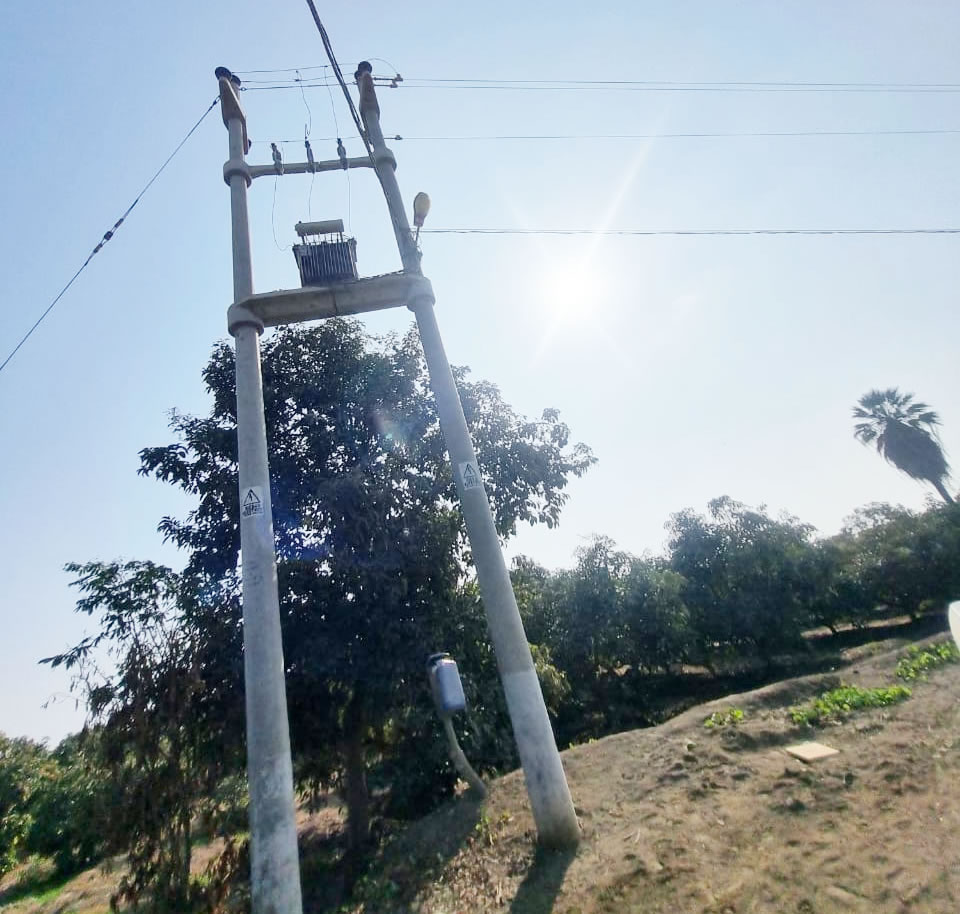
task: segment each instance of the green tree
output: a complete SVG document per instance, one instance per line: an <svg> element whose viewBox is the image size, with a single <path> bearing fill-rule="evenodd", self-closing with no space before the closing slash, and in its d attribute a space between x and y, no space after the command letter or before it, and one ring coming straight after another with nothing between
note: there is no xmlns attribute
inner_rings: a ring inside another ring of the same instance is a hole
<svg viewBox="0 0 960 914"><path fill-rule="evenodd" d="M808 570L809 580L811 622L828 627L835 634L840 624L849 623L860 626L868 621L873 608L865 586L861 556L856 537L845 531L837 535L815 543L815 551Z"/></svg>
<svg viewBox="0 0 960 914"><path fill-rule="evenodd" d="M616 548L614 541L607 537L595 537L591 543L577 551L577 565L569 576L560 574L568 580L566 598L567 620L564 653L569 659L566 666L577 678L586 680L614 670L625 662L626 649L623 616L623 598L626 579L634 559L631 555Z"/></svg>
<svg viewBox="0 0 960 914"><path fill-rule="evenodd" d="M690 510L674 515L670 522L669 567L686 579L685 597L704 662L712 666L717 658L753 652L769 663L776 652L799 645L801 634L810 621L810 570L815 554L811 540L813 528L790 517L770 518L763 509L752 509L725 496L709 502L707 517Z"/></svg>
<svg viewBox="0 0 960 914"><path fill-rule="evenodd" d="M370 818L368 775L371 764L417 776L422 729L410 708L430 707L423 674L426 655L437 648L470 654L479 634L473 622L458 629L454 615L468 580L469 552L454 486L416 334L375 340L354 321L335 320L307 329L284 329L264 340L262 350L264 391L292 736L301 786L339 786L347 801L350 848L354 859L368 837ZM206 418L172 415L176 444L142 451L142 472L178 485L198 498L198 506L185 520L163 519L161 531L189 553L188 573L211 584L232 579L239 555L233 350L226 343L216 347L204 374L214 405ZM508 538L520 522L556 524L569 479L584 473L594 460L587 447L569 442L569 430L553 409L532 421L515 414L492 383L470 382L464 369L457 372L465 415L473 435L500 534Z"/></svg>
<svg viewBox="0 0 960 914"><path fill-rule="evenodd" d="M122 878L116 898L136 905L148 897L154 911L189 912L198 899L190 874L194 822L223 776L236 768L239 754L237 718L232 688L236 665L229 653L239 650L233 621L224 626L219 593L201 590L168 568L149 562L106 563L68 564L81 595L76 610L98 618L100 630L64 653L42 661L71 670L85 697L94 738L87 741L109 790L109 815L100 818L107 850L126 852L130 872ZM74 836L46 834L47 845L67 850ZM57 798L51 794L49 801L56 810ZM82 780L87 775L80 769L74 774Z"/></svg>
<svg viewBox="0 0 960 914"><path fill-rule="evenodd" d="M44 767L48 775L34 794L31 805L31 823L26 842L27 850L53 859L59 873L70 873L89 866L102 857L106 847L112 812L118 802L108 770L97 755L98 735L95 730L67 736L49 755L54 767Z"/></svg>
<svg viewBox="0 0 960 914"><path fill-rule="evenodd" d="M853 418L861 420L855 424L854 436L865 445L874 444L881 455L896 468L912 478L930 483L947 503L953 503L954 499L947 490L945 483L949 476L949 465L936 432L941 420L927 404L915 401L913 394L900 392L896 387L885 390L872 390L862 396L853 410Z"/></svg>
<svg viewBox="0 0 960 914"><path fill-rule="evenodd" d="M841 536L848 538L849 566L858 581L864 603L873 614L880 610L886 613L907 614L914 618L931 608L941 608L960 593L960 573L956 557L960 554L960 506L953 504L918 512L884 504L872 504L858 510L847 521Z"/></svg>
<svg viewBox="0 0 960 914"><path fill-rule="evenodd" d="M68 737L53 751L26 738L11 739L0 733L0 876L29 854L38 854L52 858L59 872L65 874L93 863L101 856L104 848L103 828L106 819L105 810L109 807L105 771L94 764L82 745L83 739L79 736Z"/></svg>
<svg viewBox="0 0 960 914"><path fill-rule="evenodd" d="M623 659L635 669L651 672L659 669L668 670L672 665L681 664L691 658L694 647L694 632L691 626L690 610L686 603L687 580L680 574L668 568L659 567L660 563L638 559L632 563L625 585L623 614L626 627L626 639L628 648Z"/></svg>
<svg viewBox="0 0 960 914"><path fill-rule="evenodd" d="M550 572L525 557L514 562L513 579L528 636L549 653L569 688L569 694L558 705L558 737L562 742L603 734L649 722L648 705L642 698L647 684L644 674L686 660L691 638L688 612L683 599L685 583L681 575L618 549L611 539L599 536L578 552L575 568Z"/></svg>
<svg viewBox="0 0 960 914"><path fill-rule="evenodd" d="M33 808L37 795L43 791L46 783L55 777L55 763L44 745L25 738L9 738L0 732L0 876L9 871L24 855L28 848L28 840L33 821Z"/></svg>
<svg viewBox="0 0 960 914"><path fill-rule="evenodd" d="M578 687L588 686L591 681L622 665L625 651L622 611L624 585L633 557L619 550L610 538L596 536L590 543L577 551L577 562L574 568L549 572L525 556L514 561L512 578L528 637L532 642L548 648L556 663Z"/></svg>

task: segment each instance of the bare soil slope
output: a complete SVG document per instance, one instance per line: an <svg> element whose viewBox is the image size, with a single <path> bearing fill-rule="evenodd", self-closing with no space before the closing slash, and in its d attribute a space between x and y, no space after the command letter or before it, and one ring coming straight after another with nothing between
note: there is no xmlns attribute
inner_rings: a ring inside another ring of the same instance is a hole
<svg viewBox="0 0 960 914"><path fill-rule="evenodd" d="M748 912L929 912L937 914L958 911L960 899L960 665L946 666L913 685L913 696L901 705L851 715L845 722L815 731L794 726L785 710L843 682L867 687L891 685L899 650L864 659L839 673L791 680L700 706L658 727L620 734L564 752L564 763L583 827L583 842L575 855L537 853L520 773L496 781L484 805L463 798L413 826L386 850L367 901L355 909L369 914L410 910L441 914L489 911L581 913L593 912L744 914ZM807 766L784 753L784 745L813 738L840 750L840 754ZM741 725L709 730L702 725L709 713L733 707L746 712Z"/></svg>

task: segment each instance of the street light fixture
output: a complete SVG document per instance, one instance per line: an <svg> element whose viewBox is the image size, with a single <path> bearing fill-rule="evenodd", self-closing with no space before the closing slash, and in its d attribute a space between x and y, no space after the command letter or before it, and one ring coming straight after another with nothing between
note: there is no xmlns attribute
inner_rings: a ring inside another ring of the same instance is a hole
<svg viewBox="0 0 960 914"><path fill-rule="evenodd" d="M431 201L427 193L421 191L415 197L413 203L414 224L416 228L416 233L415 240L419 239L420 230L422 227L429 212Z"/></svg>

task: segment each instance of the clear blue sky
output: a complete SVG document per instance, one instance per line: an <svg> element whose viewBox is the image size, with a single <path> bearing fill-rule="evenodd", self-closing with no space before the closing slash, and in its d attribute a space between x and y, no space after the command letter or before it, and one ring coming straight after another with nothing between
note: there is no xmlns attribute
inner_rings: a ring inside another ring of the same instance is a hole
<svg viewBox="0 0 960 914"><path fill-rule="evenodd" d="M850 406L869 387L899 385L941 411L947 451L960 461L959 236L591 238L429 235L423 245L450 359L499 384L509 402L528 414L556 406L601 462L575 486L558 531L524 531L512 547L552 566L567 564L587 536L607 533L632 552L659 549L670 513L723 494L793 512L829 534L855 506L881 499L919 507L927 494L851 439ZM0 375L3 499L0 670L0 731L57 739L82 721L71 701L43 702L68 691L68 680L35 662L77 641L89 623L75 615L64 562L125 557L181 562L154 531L163 514L185 514L191 504L171 489L136 475L139 448L169 442L167 410L207 411L200 373L213 342L223 337L231 289L228 194L221 178L227 134L214 111L16 359ZM0 350L7 353L216 94L215 65L239 71L322 64L322 47L303 1L138 4L101 0L95 4L10 5L0 40L4 142ZM428 227L689 229L693 228L954 227L960 224L959 135L627 140L396 142L401 186L408 198L426 189L435 202ZM958 83L960 8L953 2L702 2L650 3L323 4L321 11L345 71L372 57L378 73L430 78ZM960 129L957 94L431 90L411 87L381 91L384 128L406 136ZM309 207L313 218L349 217L364 274L399 267L379 189L368 172L317 178ZM306 105L298 92L246 92L253 162L269 161L269 141L300 137L309 118L314 139L336 134L327 90L310 89ZM250 193L256 282L261 291L297 284L292 256L273 243L273 182L266 178ZM274 221L281 246L290 244L292 224L308 214L309 176L278 182ZM375 332L407 325L401 312L369 319ZM352 134L343 100L333 96L341 131ZM332 157L334 144L314 140L317 156Z"/></svg>

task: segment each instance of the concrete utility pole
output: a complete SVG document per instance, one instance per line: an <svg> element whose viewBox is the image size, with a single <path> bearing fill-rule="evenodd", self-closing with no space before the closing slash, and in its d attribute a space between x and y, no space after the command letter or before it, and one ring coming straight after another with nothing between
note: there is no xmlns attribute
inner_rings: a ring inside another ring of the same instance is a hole
<svg viewBox="0 0 960 914"><path fill-rule="evenodd" d="M464 516L507 703L541 844L553 847L572 847L579 841L579 827L459 397L436 322L432 286L420 271L420 255L408 222L395 174L396 161L383 139L370 65L363 63L357 72L362 119L373 154L349 159L339 147L337 159L257 166L248 166L246 120L238 100L239 80L223 67L218 69L222 116L229 133L229 158L222 171L231 193L234 301L228 310L228 328L236 344L238 446L248 760L252 860L251 883L254 914L302 914L292 774L260 361L259 338L264 328L407 305L415 315ZM259 177L332 171L347 168L374 168L385 194L403 265L402 272L255 294L253 288L246 188Z"/></svg>
<svg viewBox="0 0 960 914"><path fill-rule="evenodd" d="M540 842L553 847L574 847L579 840L579 826L502 551L456 385L444 349L434 311L432 290L411 297L407 307L415 314L443 432L452 465L495 652ZM362 61L356 74L360 95L360 113L373 153L374 166L385 195L405 273L421 275L419 252L410 229L396 176L396 159L385 143L379 119L380 115L370 64Z"/></svg>
<svg viewBox="0 0 960 914"><path fill-rule="evenodd" d="M250 795L252 909L255 914L301 914L302 908L292 771L279 611L277 577L260 360L259 336L265 325L252 311L232 309L229 329L235 340L238 451L242 569L242 588L248 779ZM230 186L232 225L234 297L235 305L254 294L246 192L251 179L245 157L248 150L246 123L229 70L217 69L222 115L229 134L229 159L224 167L224 179Z"/></svg>

